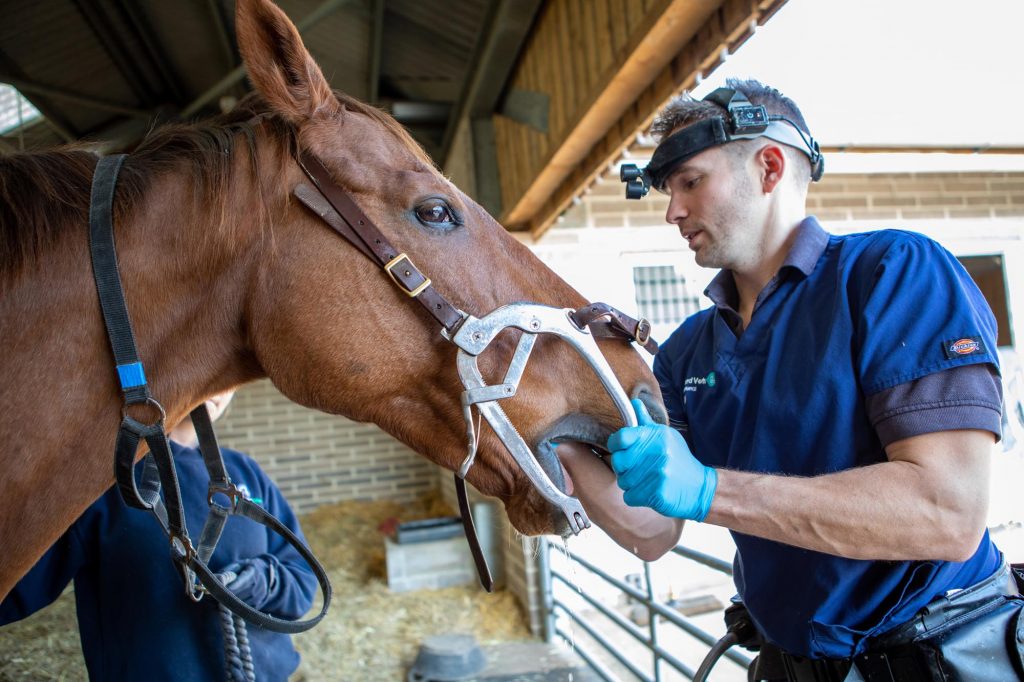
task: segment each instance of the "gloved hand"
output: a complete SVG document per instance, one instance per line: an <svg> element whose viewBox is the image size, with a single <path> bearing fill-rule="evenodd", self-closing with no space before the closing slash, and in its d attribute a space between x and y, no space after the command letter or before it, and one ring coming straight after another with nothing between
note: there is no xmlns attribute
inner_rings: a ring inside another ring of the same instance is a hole
<svg viewBox="0 0 1024 682"><path fill-rule="evenodd" d="M666 516L703 521L709 511L717 486L717 472L697 461L680 433L671 427L654 422L641 401L634 398L632 403L638 419L638 426L621 428L609 438L607 448L611 453L611 463L620 487L624 492L624 501L631 506L647 506Z"/></svg>
<svg viewBox="0 0 1024 682"><path fill-rule="evenodd" d="M254 557L229 564L220 571L218 575L227 588L237 597L255 609L261 609L266 604L270 597L276 593L278 580L278 570L273 561L263 557Z"/></svg>

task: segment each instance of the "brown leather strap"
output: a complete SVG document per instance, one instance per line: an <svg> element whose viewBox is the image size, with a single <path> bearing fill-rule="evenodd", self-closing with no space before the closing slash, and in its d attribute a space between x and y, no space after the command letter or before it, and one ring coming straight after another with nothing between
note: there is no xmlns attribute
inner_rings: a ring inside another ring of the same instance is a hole
<svg viewBox="0 0 1024 682"><path fill-rule="evenodd" d="M296 197L362 252L380 265L403 292L419 301L447 331L452 332L463 321L463 314L446 300L417 268L409 257L395 249L346 192L335 184L328 171L316 156L302 150L299 154L299 164L326 200L333 212L306 191L295 190Z"/></svg>
<svg viewBox="0 0 1024 682"><path fill-rule="evenodd" d="M493 580L476 533L475 526L469 506L468 497L465 481L457 473L454 478L458 502L465 533L480 579L482 587L488 592L493 592Z"/></svg>
<svg viewBox="0 0 1024 682"><path fill-rule="evenodd" d="M589 327L593 336L624 339L636 342L653 355L658 352L658 344L650 337L651 329L650 322L643 318L637 320L632 318L606 303L593 303L575 311L570 315L574 323L580 328Z"/></svg>

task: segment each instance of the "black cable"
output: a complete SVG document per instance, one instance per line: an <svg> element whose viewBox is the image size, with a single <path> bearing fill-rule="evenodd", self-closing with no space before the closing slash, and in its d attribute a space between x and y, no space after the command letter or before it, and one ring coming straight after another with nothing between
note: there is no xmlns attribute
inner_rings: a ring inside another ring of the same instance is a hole
<svg viewBox="0 0 1024 682"><path fill-rule="evenodd" d="M737 633L730 629L727 633L714 644L699 666L693 678L693 682L705 682L710 672L719 659L724 655L727 650L739 642L739 637Z"/></svg>

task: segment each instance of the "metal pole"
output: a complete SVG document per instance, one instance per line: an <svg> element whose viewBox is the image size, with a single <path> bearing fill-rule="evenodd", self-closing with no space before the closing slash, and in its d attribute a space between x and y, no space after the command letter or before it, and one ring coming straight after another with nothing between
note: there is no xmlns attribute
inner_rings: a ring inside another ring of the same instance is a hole
<svg viewBox="0 0 1024 682"><path fill-rule="evenodd" d="M552 584L552 572L550 568L550 544L546 537L540 537L539 545L538 568L541 580L540 588L541 592L541 601L545 641L549 643L554 641L556 630L556 618L554 612L554 602Z"/></svg>
<svg viewBox="0 0 1024 682"><path fill-rule="evenodd" d="M659 644L658 640L657 615L650 606L655 600L655 597L651 579L650 563L644 560L643 564L645 581L647 596L649 601L648 608L650 639L651 639L654 670L654 678L655 682L661 682L661 664L662 660L657 651Z"/></svg>

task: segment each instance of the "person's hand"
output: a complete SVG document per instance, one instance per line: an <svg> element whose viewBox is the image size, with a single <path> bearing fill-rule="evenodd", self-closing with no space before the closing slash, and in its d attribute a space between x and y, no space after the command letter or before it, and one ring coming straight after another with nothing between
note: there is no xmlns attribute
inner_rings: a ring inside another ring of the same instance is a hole
<svg viewBox="0 0 1024 682"><path fill-rule="evenodd" d="M638 419L638 426L621 428L609 438L607 448L611 453L611 463L619 486L624 492L623 500L630 506L647 506L666 516L703 521L709 511L717 486L717 474L714 469L703 465L695 459L682 436L674 428L654 422L641 401L634 399L632 403Z"/></svg>
<svg viewBox="0 0 1024 682"><path fill-rule="evenodd" d="M255 557L230 564L222 569L218 574L225 586L229 590L238 598L254 608L260 609L277 590L277 570L273 563L262 557Z"/></svg>

